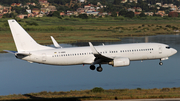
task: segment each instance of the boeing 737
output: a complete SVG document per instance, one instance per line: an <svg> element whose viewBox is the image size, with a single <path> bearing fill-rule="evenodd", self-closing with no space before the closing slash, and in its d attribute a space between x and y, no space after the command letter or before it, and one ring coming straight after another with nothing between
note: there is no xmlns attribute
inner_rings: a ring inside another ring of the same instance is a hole
<svg viewBox="0 0 180 101"><path fill-rule="evenodd" d="M162 60L166 60L171 56L177 53L177 50L172 48L168 45L160 43L139 43L125 44L109 45L95 46L90 42L89 41L89 46L83 47L78 47L64 48L59 45L53 37L51 37L55 47L44 46L39 44L21 27L16 20L12 19L13 20L8 20L8 21L13 38L17 49L17 53L16 51L10 51L6 50L4 51L12 53L14 54L16 58L20 59L25 60L31 63L35 62L36 63L46 64L53 65L75 65L84 64L82 65L88 64L90 65L90 69L93 70L97 69L98 72L100 72L104 69L101 66L101 64L108 64L114 66L112 67L117 67L126 66L130 65L130 61L132 61L141 60L139 61L145 60L160 59L159 65L163 65ZM96 69L95 65L97 64L99 65Z"/></svg>

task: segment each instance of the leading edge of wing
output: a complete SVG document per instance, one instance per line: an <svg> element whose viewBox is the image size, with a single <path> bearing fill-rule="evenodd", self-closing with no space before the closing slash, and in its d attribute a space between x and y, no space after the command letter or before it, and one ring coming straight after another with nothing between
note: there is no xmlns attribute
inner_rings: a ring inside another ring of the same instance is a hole
<svg viewBox="0 0 180 101"><path fill-rule="evenodd" d="M112 61L113 59L114 58L107 57L99 53L96 49L92 44L90 41L89 44L94 56L98 59L95 60L102 60L98 62L101 62ZM94 63L98 64L99 63L95 63L98 61L94 61L93 65Z"/></svg>

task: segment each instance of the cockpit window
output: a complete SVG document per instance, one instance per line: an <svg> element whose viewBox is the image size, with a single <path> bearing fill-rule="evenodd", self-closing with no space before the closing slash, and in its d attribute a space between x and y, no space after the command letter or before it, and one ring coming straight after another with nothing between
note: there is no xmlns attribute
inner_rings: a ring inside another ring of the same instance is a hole
<svg viewBox="0 0 180 101"><path fill-rule="evenodd" d="M168 49L172 48L170 46L166 46L167 50Z"/></svg>

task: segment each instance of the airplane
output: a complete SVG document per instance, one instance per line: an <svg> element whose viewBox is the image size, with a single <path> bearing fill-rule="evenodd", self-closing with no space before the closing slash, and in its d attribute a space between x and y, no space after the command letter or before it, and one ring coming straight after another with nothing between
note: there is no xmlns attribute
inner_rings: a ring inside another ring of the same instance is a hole
<svg viewBox="0 0 180 101"><path fill-rule="evenodd" d="M161 43L135 43L125 44L109 45L95 46L90 42L89 41L89 46L82 47L78 47L62 48L52 36L51 37L52 40L55 47L45 46L39 44L22 28L16 20L12 19L13 20L8 20L8 21L10 28L15 44L17 51L13 51L5 50L4 51L14 54L16 58L20 59L25 60L31 63L36 63L52 65L77 65L81 64L86 65L90 65L90 70L94 70L96 69L100 73L103 69L101 65L102 64L108 64L113 66L114 67L128 66L130 65L130 61L135 61L140 60L138 61L147 60L160 59L159 65L163 65L162 60L166 60L171 56L177 53L176 49L172 48L168 45ZM100 65L96 68L95 64L99 64Z"/></svg>

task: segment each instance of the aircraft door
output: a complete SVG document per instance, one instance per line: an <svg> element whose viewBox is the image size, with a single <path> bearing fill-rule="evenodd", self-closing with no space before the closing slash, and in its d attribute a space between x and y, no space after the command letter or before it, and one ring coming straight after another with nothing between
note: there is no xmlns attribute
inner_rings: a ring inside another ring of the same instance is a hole
<svg viewBox="0 0 180 101"><path fill-rule="evenodd" d="M158 46L159 50L159 54L162 54L162 46Z"/></svg>
<svg viewBox="0 0 180 101"><path fill-rule="evenodd" d="M44 53L42 53L42 62L46 62L46 54Z"/></svg>

